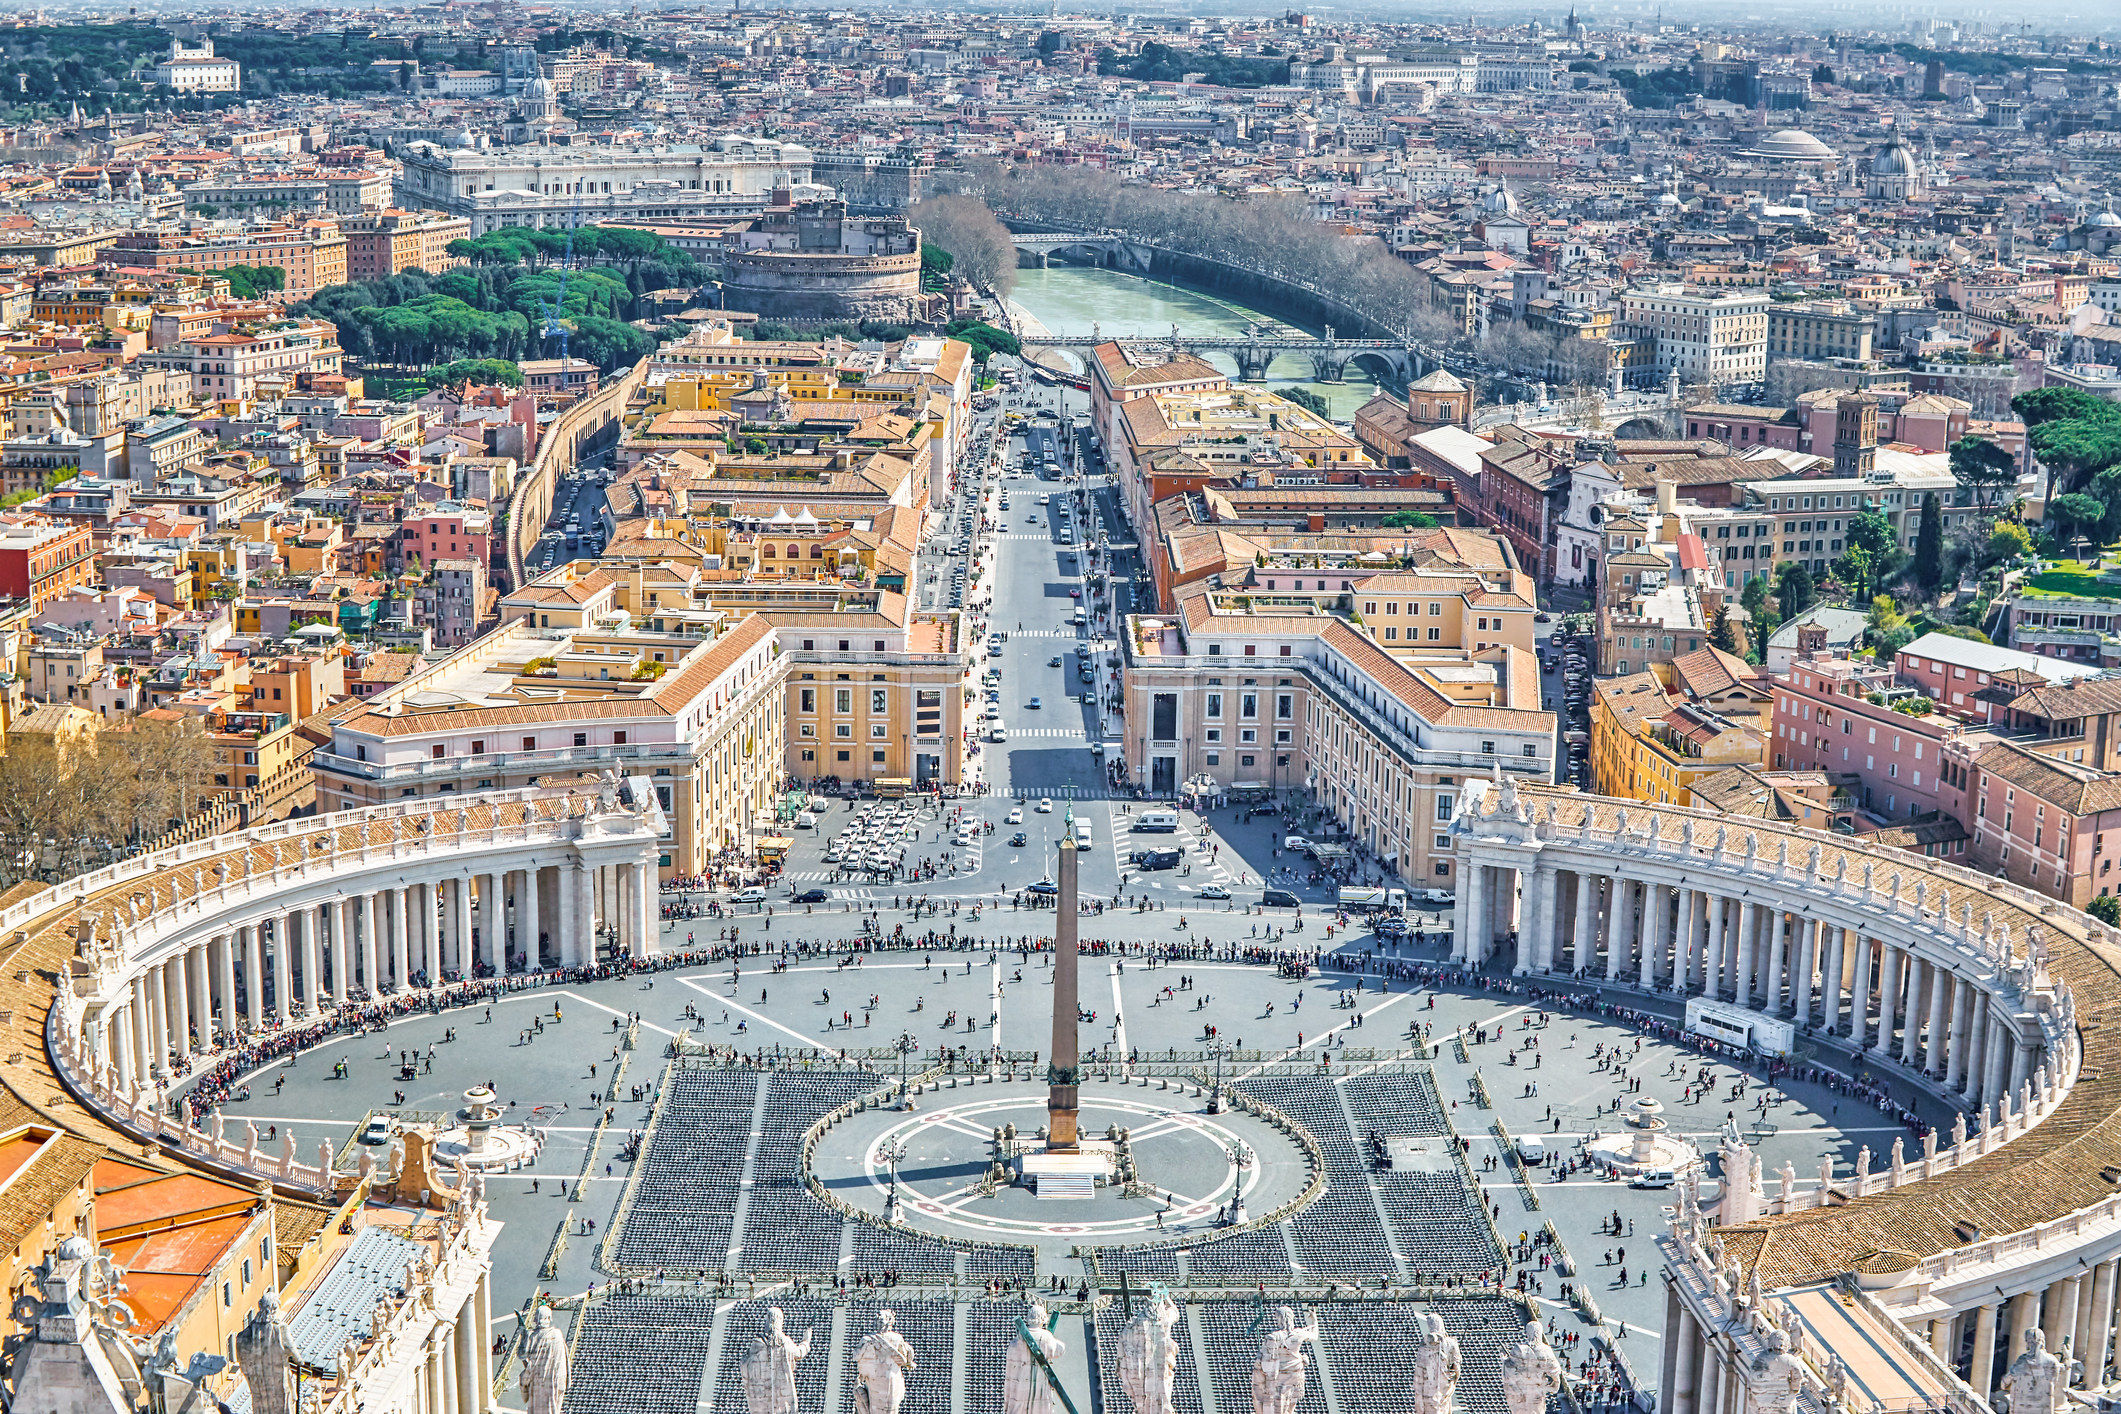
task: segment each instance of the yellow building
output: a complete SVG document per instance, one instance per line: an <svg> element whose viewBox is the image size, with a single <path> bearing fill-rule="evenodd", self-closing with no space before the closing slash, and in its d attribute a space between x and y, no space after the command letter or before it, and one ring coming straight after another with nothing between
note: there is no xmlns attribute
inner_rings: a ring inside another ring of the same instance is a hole
<svg viewBox="0 0 2121 1414"><path fill-rule="evenodd" d="M1674 698L1653 672L1639 672L1597 680L1591 710L1591 757L1594 791L1615 797L1672 805L1689 805L1694 782L1730 767L1762 765L1765 743L1759 731L1700 704Z"/></svg>

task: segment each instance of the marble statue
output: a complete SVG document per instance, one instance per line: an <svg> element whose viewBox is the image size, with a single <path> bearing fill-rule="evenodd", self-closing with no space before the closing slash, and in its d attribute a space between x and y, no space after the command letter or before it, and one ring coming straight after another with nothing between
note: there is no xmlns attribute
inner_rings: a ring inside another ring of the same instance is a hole
<svg viewBox="0 0 2121 1414"><path fill-rule="evenodd" d="M567 1341L553 1325L549 1310L541 1305L536 1309L521 1353L522 1363L518 1382L529 1414L560 1414L567 1388L568 1356Z"/></svg>
<svg viewBox="0 0 2121 1414"><path fill-rule="evenodd" d="M2045 1349L2044 1331L2034 1325L2025 1332L2022 1350L2012 1361L1998 1385L2005 1397L2002 1407L2006 1414L2053 1414L2062 1404L2070 1373L2063 1360Z"/></svg>
<svg viewBox="0 0 2121 1414"><path fill-rule="evenodd" d="M1293 1309L1285 1305L1277 1310L1278 1328L1267 1334L1250 1378L1254 1414L1294 1414L1305 1394L1307 1366L1303 1344L1307 1341L1316 1342L1319 1333L1317 1326L1299 1327Z"/></svg>
<svg viewBox="0 0 2121 1414"><path fill-rule="evenodd" d="M1510 1414L1544 1414L1563 1381L1563 1370L1558 1358L1544 1337L1542 1327L1534 1320L1525 1324L1523 1340L1507 1352L1500 1365L1505 1400Z"/></svg>
<svg viewBox="0 0 2121 1414"><path fill-rule="evenodd" d="M278 1293L268 1286L260 1298L259 1305L236 1336L236 1356L250 1392L250 1406L255 1414L293 1414L294 1406L290 1361L292 1349L281 1313Z"/></svg>
<svg viewBox="0 0 2121 1414"><path fill-rule="evenodd" d="M1416 1414L1449 1414L1461 1370L1459 1341L1448 1334L1441 1314L1431 1311L1420 1316L1422 1342L1412 1358L1413 1404ZM1514 1403L1511 1414L1517 1414Z"/></svg>
<svg viewBox="0 0 2121 1414"><path fill-rule="evenodd" d="M916 1368L915 1355L910 1343L895 1331L895 1313L889 1309L878 1309L875 1317L878 1329L863 1339L856 1353L857 1384L854 1396L856 1414L897 1414L906 1391L905 1375Z"/></svg>
<svg viewBox="0 0 2121 1414"><path fill-rule="evenodd" d="M768 1309L768 1332L754 1337L740 1364L748 1414L797 1414L795 1367L810 1352L812 1331L808 1327L799 1342L786 1335L784 1314L778 1306Z"/></svg>
<svg viewBox="0 0 2121 1414"><path fill-rule="evenodd" d="M1789 1350L1789 1336L1781 1329L1771 1329L1766 1336L1767 1350L1752 1360L1747 1377L1747 1414L1789 1414L1794 1408L1802 1388L1803 1368L1801 1359Z"/></svg>
<svg viewBox="0 0 2121 1414"><path fill-rule="evenodd" d="M1061 1414L1062 1407L1046 1374L1019 1333L1008 1349L1005 1361L1004 1414ZM1060 1358L1065 1349L1064 1343L1047 1328L1048 1314L1044 1304L1033 1300L1021 1317L1038 1352L1049 1366Z"/></svg>
<svg viewBox="0 0 2121 1414"><path fill-rule="evenodd" d="M1174 1332L1180 1314L1168 1291L1160 1285L1153 1288L1150 1298L1121 1333L1118 1361L1119 1379L1137 1414L1173 1414L1175 1373L1178 1347Z"/></svg>

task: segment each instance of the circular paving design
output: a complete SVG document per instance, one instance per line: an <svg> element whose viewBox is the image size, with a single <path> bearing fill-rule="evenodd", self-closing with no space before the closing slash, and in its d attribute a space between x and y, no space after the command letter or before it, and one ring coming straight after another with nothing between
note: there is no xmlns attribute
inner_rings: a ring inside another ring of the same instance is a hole
<svg viewBox="0 0 2121 1414"><path fill-rule="evenodd" d="M1099 1184L1090 1198L1042 1198L1026 1183L983 1191L983 1180L996 1156L995 1131L1013 1124L1019 1136L1034 1136L1047 1119L1045 1086L1017 1082L921 1095L915 1112L880 1110L853 1115L821 1136L813 1159L816 1176L837 1198L881 1216L889 1206L895 1156L901 1219L907 1227L950 1238L1019 1243L1059 1240L1090 1246L1155 1240L1158 1236L1207 1235L1229 1225L1232 1197L1242 1196L1245 1217L1256 1218L1302 1194L1309 1174L1301 1142L1258 1115L1235 1110L1209 1115L1205 1098L1188 1090L1094 1084L1081 1090L1081 1129L1087 1148L1107 1147L1109 1132L1124 1129L1139 1178L1132 1197L1117 1183Z"/></svg>

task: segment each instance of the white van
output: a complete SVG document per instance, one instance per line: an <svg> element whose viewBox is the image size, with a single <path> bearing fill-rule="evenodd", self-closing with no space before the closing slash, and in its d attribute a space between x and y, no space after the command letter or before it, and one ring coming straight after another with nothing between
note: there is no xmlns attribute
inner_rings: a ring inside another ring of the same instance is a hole
<svg viewBox="0 0 2121 1414"><path fill-rule="evenodd" d="M1078 819L1074 823L1074 832L1076 844L1079 849L1086 849L1091 847L1093 841L1091 826L1087 820Z"/></svg>
<svg viewBox="0 0 2121 1414"><path fill-rule="evenodd" d="M1071 616L1071 621L1078 626L1087 624L1087 613L1085 609L1077 606Z"/></svg>
<svg viewBox="0 0 2121 1414"><path fill-rule="evenodd" d="M1517 1139L1516 1144L1518 1155L1522 1162L1529 1166L1536 1166L1544 1163L1547 1152L1542 1138L1535 1136L1524 1136Z"/></svg>
<svg viewBox="0 0 2121 1414"><path fill-rule="evenodd" d="M1173 810L1147 810L1139 815L1132 827L1133 832L1156 833L1171 833L1177 830L1179 822L1177 812Z"/></svg>

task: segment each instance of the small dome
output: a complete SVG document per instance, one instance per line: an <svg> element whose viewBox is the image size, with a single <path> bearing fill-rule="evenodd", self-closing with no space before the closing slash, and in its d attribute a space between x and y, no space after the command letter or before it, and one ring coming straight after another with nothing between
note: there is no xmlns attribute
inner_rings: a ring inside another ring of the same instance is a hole
<svg viewBox="0 0 2121 1414"><path fill-rule="evenodd" d="M1876 151L1870 160L1870 171L1873 175L1899 177L1916 175L1919 169L1915 154L1906 142L1904 137L1896 133L1888 143Z"/></svg>
<svg viewBox="0 0 2121 1414"><path fill-rule="evenodd" d="M541 77L532 82L528 87L528 96L534 99L548 99L554 97L556 93L553 83L548 79Z"/></svg>
<svg viewBox="0 0 2121 1414"><path fill-rule="evenodd" d="M2121 228L2121 215L2117 215L2112 208L2112 199L2109 198L2104 209L2090 217L2087 223L2088 226L2100 228Z"/></svg>

